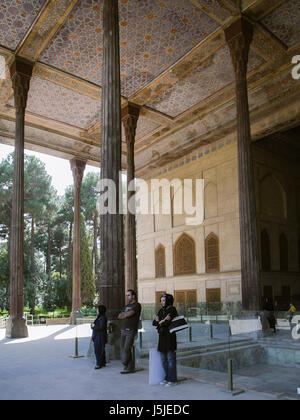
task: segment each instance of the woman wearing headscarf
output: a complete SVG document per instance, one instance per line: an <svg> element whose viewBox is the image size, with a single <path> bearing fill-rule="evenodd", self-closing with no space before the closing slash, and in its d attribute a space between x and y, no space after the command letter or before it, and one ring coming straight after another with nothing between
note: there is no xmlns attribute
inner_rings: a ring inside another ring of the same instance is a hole
<svg viewBox="0 0 300 420"><path fill-rule="evenodd" d="M94 349L96 360L96 364L95 369L99 369L106 366L105 344L107 343L107 319L105 315L106 311L106 307L103 305L99 305L98 310L98 315L94 322L91 326L93 330L92 337L94 344Z"/></svg>
<svg viewBox="0 0 300 420"><path fill-rule="evenodd" d="M174 299L172 295L168 294L163 294L160 299L161 307L154 321L153 320L153 325L156 326L159 334L158 349L160 353L165 374L165 379L161 383L161 385L171 386L176 385L177 381L176 352L177 348L176 333L170 333L169 328L172 319L178 316L177 310L173 305Z"/></svg>

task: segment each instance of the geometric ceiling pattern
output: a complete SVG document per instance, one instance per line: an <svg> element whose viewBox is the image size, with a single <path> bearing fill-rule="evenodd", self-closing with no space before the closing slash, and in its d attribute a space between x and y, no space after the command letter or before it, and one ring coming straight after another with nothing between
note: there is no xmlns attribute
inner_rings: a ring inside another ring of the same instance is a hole
<svg viewBox="0 0 300 420"><path fill-rule="evenodd" d="M101 103L94 99L85 96L66 88L36 77L31 79L27 108L28 111L37 114L87 130L99 120L101 113Z"/></svg>
<svg viewBox="0 0 300 420"><path fill-rule="evenodd" d="M90 98L46 80L33 76L30 83L27 106L26 108L29 112L83 129L87 130L99 120L101 113L101 103L94 99ZM14 106L14 100L13 97L9 100L9 105Z"/></svg>
<svg viewBox="0 0 300 420"><path fill-rule="evenodd" d="M46 2L46 0L32 0L23 2L19 0L0 0L0 44L14 50L23 39L35 19Z"/></svg>
<svg viewBox="0 0 300 420"><path fill-rule="evenodd" d="M120 45L122 94L126 97L130 97L210 34L219 26L216 21L186 0L146 0L120 1ZM40 57L41 62L51 65L94 83L101 85L102 66L102 0L82 0L75 8L68 18L60 32L54 38L48 47Z"/></svg>
<svg viewBox="0 0 300 420"><path fill-rule="evenodd" d="M170 88L159 95L152 101L148 103L149 106L161 112L164 112L170 116L175 117L192 107L234 81L234 74L232 70L232 63L228 47L224 46L197 67L184 76ZM262 64L263 60L251 51L249 58L249 71L250 71Z"/></svg>
<svg viewBox="0 0 300 420"><path fill-rule="evenodd" d="M254 36L249 56L248 75L249 101L253 136L256 140L261 135L268 135L273 123L280 129L293 127L300 118L300 112L295 116L292 111L281 113L281 106L287 107L300 96L299 82L291 78L291 58L300 53L300 0L119 0L120 40L120 60L122 107L128 100L142 107L137 126L135 147L137 171L156 167L189 150L223 138L236 130L236 117L234 73L231 59L223 30L238 19L240 4L244 14L253 22ZM101 140L101 114L103 35L103 0L0 0L0 55L4 56L8 67L16 53L35 62L29 93L26 114L28 140L32 147L44 147L66 154L67 158L74 153L95 162L99 161ZM14 104L11 81L0 79L0 142L13 140ZM123 129L123 164L126 164L126 147ZM258 121L263 118L267 122L260 127ZM276 118L272 119L272 112L279 112Z"/></svg>
<svg viewBox="0 0 300 420"><path fill-rule="evenodd" d="M300 32L300 0L290 0L284 2L281 6L274 10L263 19L262 23L267 27L283 42L289 47L293 46L299 42Z"/></svg>

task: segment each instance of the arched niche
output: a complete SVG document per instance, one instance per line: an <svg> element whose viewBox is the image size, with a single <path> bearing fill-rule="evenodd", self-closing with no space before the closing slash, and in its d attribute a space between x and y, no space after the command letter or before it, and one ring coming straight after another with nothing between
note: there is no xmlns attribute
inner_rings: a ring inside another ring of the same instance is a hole
<svg viewBox="0 0 300 420"><path fill-rule="evenodd" d="M278 218L285 219L287 218L287 201L285 189L275 176L272 174L267 174L260 182L260 198L261 214L265 215Z"/></svg>
<svg viewBox="0 0 300 420"><path fill-rule="evenodd" d="M185 233L184 233L176 240L174 247L174 275L191 274L196 273L196 260L195 243L194 239Z"/></svg>
<svg viewBox="0 0 300 420"><path fill-rule="evenodd" d="M209 234L205 241L205 245L206 265L206 272L218 272L220 271L219 250L219 238L214 233L210 233L212 234Z"/></svg>
<svg viewBox="0 0 300 420"><path fill-rule="evenodd" d="M165 252L165 248L163 245L159 244L156 248L155 251L155 268L156 278L166 277L166 267Z"/></svg>

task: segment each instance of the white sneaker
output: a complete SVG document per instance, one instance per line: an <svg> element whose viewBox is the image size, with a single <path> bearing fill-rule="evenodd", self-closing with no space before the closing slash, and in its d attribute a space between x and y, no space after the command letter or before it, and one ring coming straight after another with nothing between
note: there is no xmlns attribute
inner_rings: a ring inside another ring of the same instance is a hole
<svg viewBox="0 0 300 420"><path fill-rule="evenodd" d="M169 387L177 385L177 382L167 382L165 386L165 387Z"/></svg>
<svg viewBox="0 0 300 420"><path fill-rule="evenodd" d="M166 385L168 382L165 380L164 380L160 382L160 385Z"/></svg>

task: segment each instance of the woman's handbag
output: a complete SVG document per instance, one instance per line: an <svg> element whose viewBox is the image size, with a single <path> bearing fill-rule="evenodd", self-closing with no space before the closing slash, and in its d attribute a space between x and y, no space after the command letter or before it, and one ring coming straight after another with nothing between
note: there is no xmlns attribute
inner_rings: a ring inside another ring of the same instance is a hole
<svg viewBox="0 0 300 420"><path fill-rule="evenodd" d="M188 326L184 316L178 316L174 318L173 319L169 325L169 329L170 333L178 332L187 328L188 328Z"/></svg>

